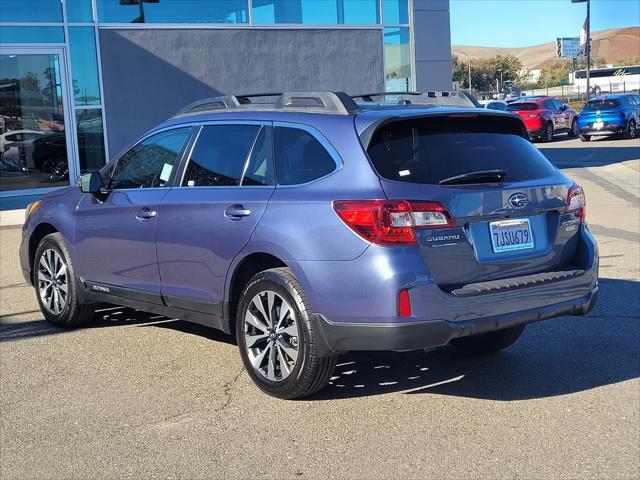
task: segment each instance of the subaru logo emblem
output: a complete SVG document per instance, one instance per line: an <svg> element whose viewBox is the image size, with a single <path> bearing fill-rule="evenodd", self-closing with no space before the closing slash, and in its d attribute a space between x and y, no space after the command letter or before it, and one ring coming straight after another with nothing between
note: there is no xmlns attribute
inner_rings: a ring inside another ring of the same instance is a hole
<svg viewBox="0 0 640 480"><path fill-rule="evenodd" d="M520 208L525 206L528 202L528 198L525 194L521 193L517 193L512 195L509 197L509 203L512 207L516 208Z"/></svg>

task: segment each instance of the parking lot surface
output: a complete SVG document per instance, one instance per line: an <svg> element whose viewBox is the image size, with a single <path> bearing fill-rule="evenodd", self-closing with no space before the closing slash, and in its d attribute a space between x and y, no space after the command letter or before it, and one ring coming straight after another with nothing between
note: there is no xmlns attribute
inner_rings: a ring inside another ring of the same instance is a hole
<svg viewBox="0 0 640 480"><path fill-rule="evenodd" d="M559 138L551 144L538 145L543 153L586 189L587 219L600 244L601 291L598 305L588 317L564 317L530 325L521 339L506 351L487 358L463 358L447 347L430 352L347 354L341 357L332 384L318 395L301 401L280 401L262 394L250 381L231 338L206 328L125 309L108 309L92 328L67 332L47 325L39 312L33 289L22 281L17 257L20 229L0 229L0 478L381 478L640 478L640 455L640 143L636 141L599 141L587 143Z"/></svg>

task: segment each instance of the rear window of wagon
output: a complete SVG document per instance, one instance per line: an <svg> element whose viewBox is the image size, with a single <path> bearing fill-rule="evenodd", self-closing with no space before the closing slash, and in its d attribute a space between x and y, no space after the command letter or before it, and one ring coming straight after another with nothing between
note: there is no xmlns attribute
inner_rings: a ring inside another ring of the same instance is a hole
<svg viewBox="0 0 640 480"><path fill-rule="evenodd" d="M506 171L505 183L544 178L554 175L557 171L529 140L523 138L521 120L506 116L443 117L437 116L394 121L378 128L371 139L367 152L376 171L382 178L410 183L437 184L447 178L472 172L498 169Z"/></svg>

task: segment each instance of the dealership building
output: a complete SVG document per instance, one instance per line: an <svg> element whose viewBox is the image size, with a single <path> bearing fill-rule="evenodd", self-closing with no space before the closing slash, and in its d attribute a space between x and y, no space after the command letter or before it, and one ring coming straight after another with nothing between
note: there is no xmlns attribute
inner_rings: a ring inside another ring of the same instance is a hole
<svg viewBox="0 0 640 480"><path fill-rule="evenodd" d="M417 90L447 90L451 88L449 0L0 0L0 210L20 209L46 191L74 182L80 173L98 169L148 129L196 99L234 93L331 90L352 93Z"/></svg>

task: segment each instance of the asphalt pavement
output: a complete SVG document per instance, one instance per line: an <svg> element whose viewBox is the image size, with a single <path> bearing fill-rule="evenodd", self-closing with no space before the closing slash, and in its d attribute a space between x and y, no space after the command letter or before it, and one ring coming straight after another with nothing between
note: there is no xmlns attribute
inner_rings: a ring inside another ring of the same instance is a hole
<svg viewBox="0 0 640 480"><path fill-rule="evenodd" d="M463 358L447 347L430 352L347 354L341 357L332 384L318 395L301 401L281 401L264 395L250 382L231 338L203 327L120 308L102 311L102 319L91 328L67 332L47 325L39 312L33 289L22 281L17 258L20 229L0 228L0 479L67 478L457 478L640 478L640 143L636 141L599 141L587 143L559 138L551 144L538 144L541 151L586 189L588 221L599 242L601 258L601 295L595 310L588 317L564 317L530 325L516 345L492 357Z"/></svg>

